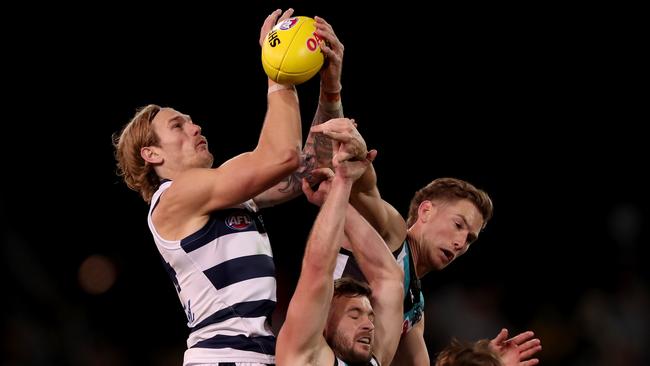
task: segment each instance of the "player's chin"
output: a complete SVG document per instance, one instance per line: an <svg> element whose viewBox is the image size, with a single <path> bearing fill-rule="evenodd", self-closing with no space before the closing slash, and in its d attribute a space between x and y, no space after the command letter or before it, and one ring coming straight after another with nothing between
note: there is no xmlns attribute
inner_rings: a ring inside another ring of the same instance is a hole
<svg viewBox="0 0 650 366"><path fill-rule="evenodd" d="M433 268L436 271L440 271L447 267L453 260L454 259L450 260L442 250L435 252L433 257L429 259L431 264L432 262Z"/></svg>
<svg viewBox="0 0 650 366"><path fill-rule="evenodd" d="M372 355L372 348L370 344L366 344L358 343L355 347L354 357L357 361L355 362L366 362L370 360Z"/></svg>
<svg viewBox="0 0 650 366"><path fill-rule="evenodd" d="M434 271L440 271L447 267L450 263L445 260L440 260L439 258L435 258L430 262L434 265L433 266Z"/></svg>
<svg viewBox="0 0 650 366"><path fill-rule="evenodd" d="M214 163L214 158L212 154L207 150L202 150L204 151L199 152L199 155L198 160L200 160L200 166L209 168L212 167L213 161Z"/></svg>

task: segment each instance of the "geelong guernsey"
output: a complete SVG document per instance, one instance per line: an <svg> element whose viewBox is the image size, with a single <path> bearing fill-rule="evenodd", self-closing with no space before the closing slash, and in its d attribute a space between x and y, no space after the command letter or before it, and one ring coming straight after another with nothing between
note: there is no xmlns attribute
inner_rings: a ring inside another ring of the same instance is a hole
<svg viewBox="0 0 650 366"><path fill-rule="evenodd" d="M174 285L187 318L190 331L184 356L184 366L221 362L254 362L271 364L275 362L275 337L271 330L269 321L276 303L276 289L275 270L270 243L256 205L250 200L235 207L213 212L206 225L194 233L180 240L168 241L159 235L152 221L152 214L163 193L174 183L166 180L152 197L148 218L148 223L156 245L162 257L163 263Z"/></svg>

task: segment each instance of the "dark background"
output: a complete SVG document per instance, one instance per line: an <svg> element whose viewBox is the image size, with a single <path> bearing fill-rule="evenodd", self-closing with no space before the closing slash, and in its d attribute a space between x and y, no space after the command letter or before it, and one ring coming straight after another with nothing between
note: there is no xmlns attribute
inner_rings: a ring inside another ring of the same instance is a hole
<svg viewBox="0 0 650 366"><path fill-rule="evenodd" d="M147 207L137 193L128 190L115 174L111 135L130 119L137 107L152 103L171 106L190 115L201 125L218 162L255 147L265 110L266 83L260 60L259 29L266 15L276 8L294 6L297 15L320 15L330 22L345 46L343 95L345 115L356 119L369 147L380 150L375 164L383 197L405 215L413 193L436 177L451 176L465 179L491 193L496 215L470 252L445 271L425 276L427 344L432 357L454 336L469 340L494 337L502 326L515 334L531 328L541 338L544 349L539 355L543 365L647 365L650 361L647 346L650 342L648 247L647 135L642 132L647 121L647 75L636 9L539 5L497 6L458 4L454 7L401 2L386 6L344 3L293 2L248 2L237 5L122 7L108 4L94 8L41 7L7 12L17 23L5 31L4 191L0 203L4 235L0 266L4 280L1 365L180 365L187 335L184 314L158 256L146 224ZM298 276L303 246L317 210L301 198L264 212L278 271L278 306L273 327L278 328ZM317 104L318 77L298 87L306 131ZM105 280L107 290L94 294L79 283L100 283ZM87 259L97 260L88 273L80 269Z"/></svg>

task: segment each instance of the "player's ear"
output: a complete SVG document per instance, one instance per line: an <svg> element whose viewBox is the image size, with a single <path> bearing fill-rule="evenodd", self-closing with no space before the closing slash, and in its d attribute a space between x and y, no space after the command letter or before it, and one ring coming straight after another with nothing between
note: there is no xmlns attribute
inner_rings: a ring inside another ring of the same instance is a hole
<svg viewBox="0 0 650 366"><path fill-rule="evenodd" d="M428 200L423 200L420 204L418 208L418 220L420 220L423 222L427 222L430 218L432 215L434 209L435 211L435 206L432 201Z"/></svg>
<svg viewBox="0 0 650 366"><path fill-rule="evenodd" d="M141 148L140 153L141 157L147 162L153 164L157 164L161 163L163 159L158 150L155 146L149 146Z"/></svg>

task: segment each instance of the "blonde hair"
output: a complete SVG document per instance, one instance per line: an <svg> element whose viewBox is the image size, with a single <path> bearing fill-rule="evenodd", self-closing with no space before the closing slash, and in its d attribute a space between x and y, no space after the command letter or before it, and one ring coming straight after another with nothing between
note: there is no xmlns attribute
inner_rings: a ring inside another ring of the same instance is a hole
<svg viewBox="0 0 650 366"><path fill-rule="evenodd" d="M161 109L159 105L151 104L144 107L139 108L134 116L123 128L120 133L113 135L113 145L115 149L115 156L117 163L117 175L122 177L127 186L134 191L139 192L143 199L148 203L150 202L153 194L160 184L160 180L152 166L142 158L140 153L142 148L148 146L157 145L159 141L157 136L151 126L152 120Z"/></svg>
<svg viewBox="0 0 650 366"><path fill-rule="evenodd" d="M421 202L428 200L440 200L448 202L452 202L463 199L467 199L475 205L483 217L483 229L493 214L493 204L488 194L484 191L463 180L452 178L439 178L434 180L426 186L416 192L410 204L407 223L407 227L411 227L418 218L418 208Z"/></svg>

